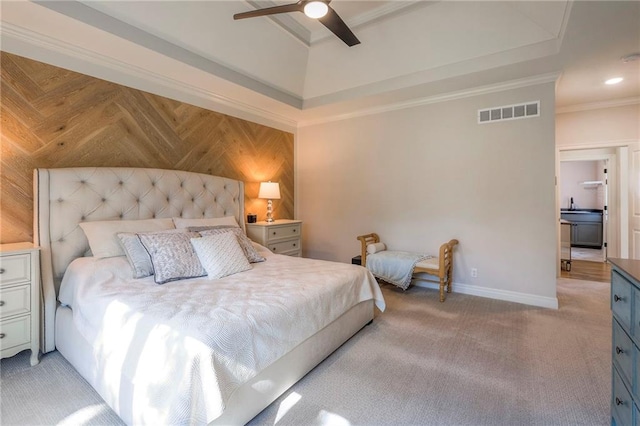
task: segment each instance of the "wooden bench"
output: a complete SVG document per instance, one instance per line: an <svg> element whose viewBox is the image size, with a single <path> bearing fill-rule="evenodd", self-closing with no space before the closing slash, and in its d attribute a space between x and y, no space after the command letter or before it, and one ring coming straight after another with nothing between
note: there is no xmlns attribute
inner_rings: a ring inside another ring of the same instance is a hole
<svg viewBox="0 0 640 426"><path fill-rule="evenodd" d="M424 260L417 263L414 269L413 273L425 273L431 275L437 276L439 280L440 302L444 302L445 298L445 287L447 294L451 292L453 272L453 250L458 243L458 239L453 239L441 245L439 251L439 256ZM379 236L375 233L358 236L357 238L361 243L361 265L366 267L367 249L367 245L380 242Z"/></svg>

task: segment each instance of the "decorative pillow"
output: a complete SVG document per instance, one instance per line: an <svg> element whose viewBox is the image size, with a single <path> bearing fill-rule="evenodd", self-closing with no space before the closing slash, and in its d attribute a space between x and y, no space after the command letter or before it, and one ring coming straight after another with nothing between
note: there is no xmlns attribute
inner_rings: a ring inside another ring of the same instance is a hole
<svg viewBox="0 0 640 426"><path fill-rule="evenodd" d="M204 267L208 275L208 279L217 279L240 272L251 269L251 266L238 242L234 234L230 232L191 239L191 243L193 246L201 263Z"/></svg>
<svg viewBox="0 0 640 426"><path fill-rule="evenodd" d="M167 282L182 279L198 277L206 275L206 272L201 265L190 241L193 238L199 238L199 233L183 232L178 233L142 233L137 235L150 256L154 272L154 279L157 284L163 284Z"/></svg>
<svg viewBox="0 0 640 426"><path fill-rule="evenodd" d="M367 253L369 254L373 254L386 250L386 246L383 242L379 242L377 243L372 243L367 245Z"/></svg>
<svg viewBox="0 0 640 426"><path fill-rule="evenodd" d="M117 236L132 269L134 279L143 278L149 276L154 275L154 271L150 256L146 249L140 240L138 234L134 233L118 233ZM155 232L158 233L166 233L187 232L183 229L172 229L168 230Z"/></svg>
<svg viewBox="0 0 640 426"><path fill-rule="evenodd" d="M223 216L225 217L213 218L186 219L184 218L172 218L176 228L180 229L183 228L187 228L193 226L216 226L225 225L230 226L239 227L235 217L231 216Z"/></svg>
<svg viewBox="0 0 640 426"><path fill-rule="evenodd" d="M234 234L247 259L251 263L255 263L265 261L266 259L258 253L253 246L252 242L244 233L241 228L232 227L222 228L224 227L216 228L218 227L205 230L198 231L201 236L219 235L226 233L230 233Z"/></svg>
<svg viewBox="0 0 640 426"><path fill-rule="evenodd" d="M122 220L82 222L78 224L83 230L88 240L93 256L97 258L124 256L125 254L116 234L120 232L142 232L166 230L175 228L172 219L169 218L165 219Z"/></svg>

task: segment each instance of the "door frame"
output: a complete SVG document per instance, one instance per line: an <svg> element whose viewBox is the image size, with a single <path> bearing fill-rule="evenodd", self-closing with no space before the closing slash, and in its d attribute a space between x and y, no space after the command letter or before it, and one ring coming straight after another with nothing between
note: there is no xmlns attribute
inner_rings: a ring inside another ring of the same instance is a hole
<svg viewBox="0 0 640 426"><path fill-rule="evenodd" d="M625 235L628 236L629 228L628 218L624 220L623 206L628 205L628 192L620 190L620 182L628 182L628 168L619 167L620 147L605 146L607 147L558 147L556 158L556 195L557 233L557 276L560 277L560 207L560 163L566 161L596 161L603 160L607 161L608 172L607 193L607 201L608 216L607 227L604 231L607 241L607 256L618 257L628 256L628 244L622 244Z"/></svg>

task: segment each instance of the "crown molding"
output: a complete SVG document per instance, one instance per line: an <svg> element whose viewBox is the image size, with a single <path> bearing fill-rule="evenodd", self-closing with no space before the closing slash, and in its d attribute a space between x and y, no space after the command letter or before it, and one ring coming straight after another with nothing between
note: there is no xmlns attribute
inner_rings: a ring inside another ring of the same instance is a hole
<svg viewBox="0 0 640 426"><path fill-rule="evenodd" d="M64 42L3 21L0 27L0 38L2 38L2 50L27 57L24 46L28 46L29 52L40 51L51 52L71 58L82 64L90 66L80 70L70 68L69 63L62 58L58 58L58 63L51 61L46 61L47 63L96 77L141 90L150 91L158 95L176 99L175 93L183 94L182 100L207 109L249 120L272 127L291 132L295 131L297 124L295 120L259 107L239 101L182 81L82 48ZM113 71L108 77L104 75L88 74L86 68L96 68ZM131 78L145 82L144 88L131 83ZM37 55L27 55L32 59L46 62Z"/></svg>
<svg viewBox="0 0 640 426"><path fill-rule="evenodd" d="M511 90L541 84L555 82L560 75L560 72L553 72L520 79L512 80L500 83L482 86L474 88L453 92L395 103L377 107L361 109L347 113L324 117L318 119L302 120L298 121L298 127L304 127L349 119L399 110L417 107L430 104L455 100L494 93L507 90Z"/></svg>
<svg viewBox="0 0 640 426"><path fill-rule="evenodd" d="M596 102L579 104L556 108L556 113L558 114L593 110L613 108L624 106L632 105L636 105L640 104L640 96L636 97L632 97Z"/></svg>

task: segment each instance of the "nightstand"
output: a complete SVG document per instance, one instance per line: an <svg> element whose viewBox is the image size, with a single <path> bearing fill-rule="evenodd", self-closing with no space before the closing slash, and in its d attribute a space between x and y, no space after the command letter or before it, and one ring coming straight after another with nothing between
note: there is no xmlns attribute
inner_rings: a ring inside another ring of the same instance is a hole
<svg viewBox="0 0 640 426"><path fill-rule="evenodd" d="M31 349L30 362L32 366L39 363L39 322L40 314L39 310L40 288L39 248L30 243L0 244L0 358L10 357L25 349Z"/></svg>
<svg viewBox="0 0 640 426"><path fill-rule="evenodd" d="M298 220L292 220L282 219L269 223L265 222L249 223L246 224L247 234L252 240L266 247L274 253L293 256L301 257L301 233L302 221Z"/></svg>

